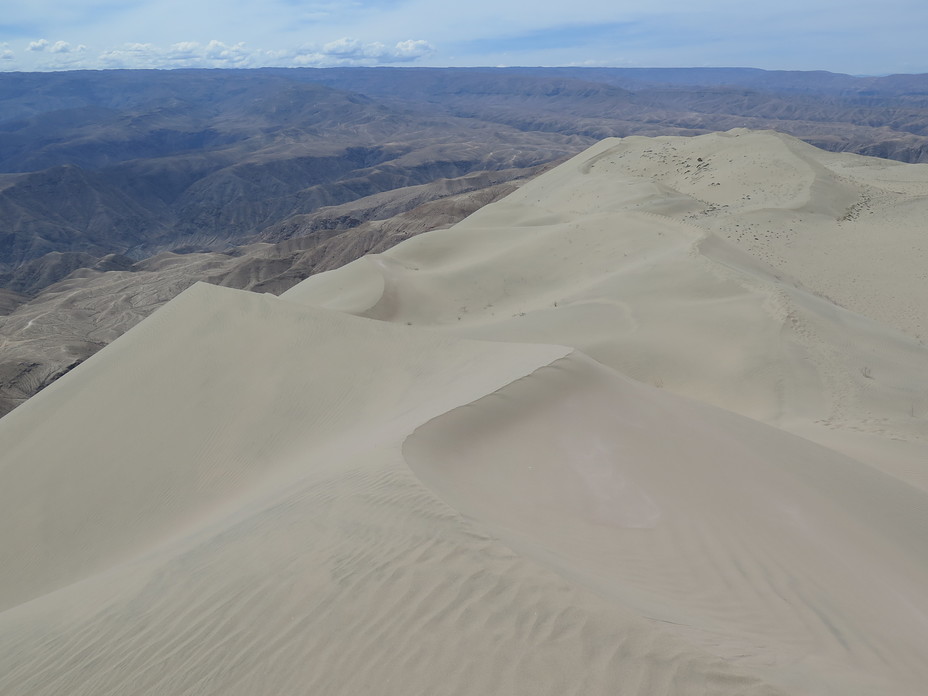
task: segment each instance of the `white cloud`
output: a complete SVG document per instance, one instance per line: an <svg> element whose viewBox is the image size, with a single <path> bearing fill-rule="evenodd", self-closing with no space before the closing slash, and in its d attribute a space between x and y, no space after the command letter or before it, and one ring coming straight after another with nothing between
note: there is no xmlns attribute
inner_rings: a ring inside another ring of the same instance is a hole
<svg viewBox="0 0 928 696"><path fill-rule="evenodd" d="M99 57L99 62L103 67L114 68L213 68L256 67L255 59L258 52L247 49L244 43L229 45L217 40L213 40L205 45L190 41L175 43L165 48L149 43L131 43L103 52Z"/></svg>
<svg viewBox="0 0 928 696"><path fill-rule="evenodd" d="M325 44L322 48L322 53L328 55L335 57L360 57L364 56L366 50L370 51L378 48L382 48L382 44L376 43L370 44L366 47L357 40L345 37Z"/></svg>
<svg viewBox="0 0 928 696"><path fill-rule="evenodd" d="M254 53L248 49L243 41L230 46L222 42L215 40L211 40L204 49L204 55L218 67L220 65L231 67L245 67L252 63Z"/></svg>
<svg viewBox="0 0 928 696"><path fill-rule="evenodd" d="M196 42L180 42L169 46L168 53L178 59L194 58L197 57L200 48L200 44Z"/></svg>
<svg viewBox="0 0 928 696"><path fill-rule="evenodd" d="M355 66L407 63L432 55L436 49L429 41L414 39L403 40L391 45L376 41L364 42L347 36L327 43L306 46L296 49L267 50L249 47L244 42L230 43L214 40L208 42L184 41L162 46L149 42L126 43L100 52L89 50L85 44L74 45L65 41L50 42L44 39L32 42L28 47L34 57L28 69L45 70L72 69L76 68L99 69L243 68L268 66L291 67Z"/></svg>
<svg viewBox="0 0 928 696"><path fill-rule="evenodd" d="M9 48L9 44L5 43L0 43L0 60L14 60L15 58L14 52Z"/></svg>
<svg viewBox="0 0 928 696"><path fill-rule="evenodd" d="M28 52L37 53L55 54L56 58L53 61L52 65L68 65L73 63L73 59L66 57L66 54L78 53L82 53L88 49L83 43L75 47L67 41L57 41L53 43L43 38L29 43L27 48ZM5 43L0 45L0 49L5 48L9 45Z"/></svg>
<svg viewBox="0 0 928 696"><path fill-rule="evenodd" d="M110 68L146 68L157 67L153 61L159 50L153 44L145 43L128 43L119 48L107 51L99 55L99 60L103 67Z"/></svg>
<svg viewBox="0 0 928 696"><path fill-rule="evenodd" d="M436 48L428 42L423 40L407 40L396 43L396 54L397 60L413 60L430 55L436 52Z"/></svg>
<svg viewBox="0 0 928 696"><path fill-rule="evenodd" d="M317 47L306 47L291 54L278 54L278 58L291 60L293 65L318 67L329 66L353 66L376 65L414 61L434 53L436 49L427 40L409 40L401 41L390 47L380 42L364 43L348 36Z"/></svg>
<svg viewBox="0 0 928 696"><path fill-rule="evenodd" d="M290 61L295 67L319 67L327 64L331 66L332 62L327 62L325 54L317 52L309 52L305 53L300 53L292 57ZM271 64L280 65L280 62L276 61Z"/></svg>

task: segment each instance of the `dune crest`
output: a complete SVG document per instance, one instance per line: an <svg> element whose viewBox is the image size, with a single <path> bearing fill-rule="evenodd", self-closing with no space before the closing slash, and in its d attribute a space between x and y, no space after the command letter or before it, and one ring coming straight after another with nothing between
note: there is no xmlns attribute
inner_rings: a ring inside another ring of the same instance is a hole
<svg viewBox="0 0 928 696"><path fill-rule="evenodd" d="M478 693L547 694L918 694L928 675L928 350L922 340L926 241L917 231L928 209L928 168L825 153L773 132L733 131L696 138L608 139L450 229L428 233L300 284L278 298L203 285L193 287L0 422L0 692L37 694Z"/></svg>

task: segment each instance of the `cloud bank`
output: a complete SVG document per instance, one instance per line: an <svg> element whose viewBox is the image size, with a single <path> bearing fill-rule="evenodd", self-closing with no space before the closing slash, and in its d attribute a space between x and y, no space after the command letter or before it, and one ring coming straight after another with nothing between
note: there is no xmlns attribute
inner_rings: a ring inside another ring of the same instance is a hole
<svg viewBox="0 0 928 696"><path fill-rule="evenodd" d="M43 38L29 42L24 46L29 66L20 69L36 70L85 69L115 69L120 68L143 69L211 68L298 67L361 66L384 65L413 62L436 53L436 49L430 42L419 39L408 39L389 45L379 42L363 42L347 36L321 45L308 44L297 48L272 50L249 47L243 42L231 44L216 40L206 42L186 41L164 46L146 42L132 42L94 53L84 44L75 46L65 41L51 41ZM10 44L0 44L0 60L14 61L17 55ZM11 66L0 66L8 71Z"/></svg>

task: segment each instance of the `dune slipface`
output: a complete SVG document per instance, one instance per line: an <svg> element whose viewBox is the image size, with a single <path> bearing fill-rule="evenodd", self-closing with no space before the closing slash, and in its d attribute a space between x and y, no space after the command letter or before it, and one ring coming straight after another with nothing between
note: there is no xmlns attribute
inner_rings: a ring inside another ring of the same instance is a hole
<svg viewBox="0 0 928 696"><path fill-rule="evenodd" d="M778 133L731 132L698 137L609 139L457 224L305 281L279 298L197 284L0 422L0 693L23 694L920 694L928 676L928 351L924 343L928 239L919 231L928 211L928 167L824 153Z"/></svg>

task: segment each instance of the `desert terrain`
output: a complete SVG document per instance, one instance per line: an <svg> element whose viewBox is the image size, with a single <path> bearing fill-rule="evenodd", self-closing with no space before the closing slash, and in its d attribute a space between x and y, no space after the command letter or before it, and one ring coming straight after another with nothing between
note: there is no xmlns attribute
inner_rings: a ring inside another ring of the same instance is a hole
<svg viewBox="0 0 928 696"><path fill-rule="evenodd" d="M606 138L445 229L432 229L272 293L195 283L0 420L0 692L14 694L379 694L918 695L928 679L928 352L926 344L928 165L821 150L784 133L739 128L694 136Z"/></svg>

